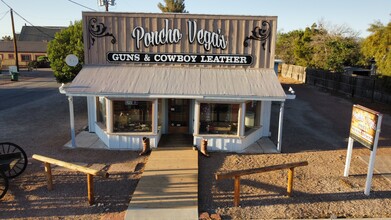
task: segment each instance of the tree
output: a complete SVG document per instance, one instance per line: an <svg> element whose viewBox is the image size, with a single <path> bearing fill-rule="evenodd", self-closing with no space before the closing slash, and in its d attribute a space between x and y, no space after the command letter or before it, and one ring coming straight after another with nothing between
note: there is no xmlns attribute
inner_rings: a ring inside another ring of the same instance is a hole
<svg viewBox="0 0 391 220"><path fill-rule="evenodd" d="M391 76L391 21L385 27L380 21L376 21L378 22L372 23L368 29L368 31L372 33L363 41L361 50L368 63L370 59L374 58L376 62L377 68L377 72L383 74L381 75L386 75Z"/></svg>
<svg viewBox="0 0 391 220"><path fill-rule="evenodd" d="M286 33L278 33L277 36L276 54L277 58L282 59L285 63L290 64L295 64L296 62L296 57L294 53L295 43L295 42L299 40L300 38L304 33L302 30L296 30Z"/></svg>
<svg viewBox="0 0 391 220"><path fill-rule="evenodd" d="M56 78L57 82L62 83L67 83L72 81L82 68L82 66L84 63L84 49L83 42L82 25L81 21L76 21L74 24L65 29L60 32L56 33L55 38L49 42L48 47L48 56L50 63L52 69ZM69 66L65 63L65 59L68 54L73 54L77 56L79 60L79 64L74 67Z"/></svg>
<svg viewBox="0 0 391 220"><path fill-rule="evenodd" d="M339 27L330 31L328 31L323 23L317 24L315 23L304 30L295 30L285 34L279 33L277 38L276 51L276 55L287 63L320 69L335 71L343 71L343 66L351 66L357 64L360 57L359 49L360 45L355 33L345 27Z"/></svg>
<svg viewBox="0 0 391 220"><path fill-rule="evenodd" d="M162 3L158 3L158 7L162 12L166 12L183 13L187 13L189 12L185 10L185 5L184 0L164 0L165 4L164 6Z"/></svg>
<svg viewBox="0 0 391 220"><path fill-rule="evenodd" d="M13 40L12 37L8 35L9 36L5 35L7 36L3 36L2 39L4 41L12 41Z"/></svg>

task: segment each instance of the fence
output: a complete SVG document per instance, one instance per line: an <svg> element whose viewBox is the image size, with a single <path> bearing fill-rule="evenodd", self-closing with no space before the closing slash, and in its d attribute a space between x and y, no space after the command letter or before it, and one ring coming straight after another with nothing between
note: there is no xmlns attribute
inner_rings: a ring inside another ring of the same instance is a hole
<svg viewBox="0 0 391 220"><path fill-rule="evenodd" d="M306 67L298 66L294 65L282 64L281 73L282 76L286 78L291 78L299 81L305 83L306 77Z"/></svg>
<svg viewBox="0 0 391 220"><path fill-rule="evenodd" d="M306 68L306 84L312 85L330 90L336 92L342 93L352 97L363 98L384 103L391 103L391 94L388 87L390 86L391 79L384 77L383 78L351 75L343 73L338 73L321 70Z"/></svg>

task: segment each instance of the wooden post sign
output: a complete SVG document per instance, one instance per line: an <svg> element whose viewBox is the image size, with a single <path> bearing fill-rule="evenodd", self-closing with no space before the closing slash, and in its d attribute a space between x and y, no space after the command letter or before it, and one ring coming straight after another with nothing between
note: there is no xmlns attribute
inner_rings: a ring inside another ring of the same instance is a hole
<svg viewBox="0 0 391 220"><path fill-rule="evenodd" d="M348 146L347 153L345 168L344 172L344 176L348 178L353 146L354 141L357 141L371 150L370 159L368 169L366 184L364 192L365 195L369 195L371 186L377 148L381 125L382 118L382 114L362 106L358 105L353 105L351 124Z"/></svg>

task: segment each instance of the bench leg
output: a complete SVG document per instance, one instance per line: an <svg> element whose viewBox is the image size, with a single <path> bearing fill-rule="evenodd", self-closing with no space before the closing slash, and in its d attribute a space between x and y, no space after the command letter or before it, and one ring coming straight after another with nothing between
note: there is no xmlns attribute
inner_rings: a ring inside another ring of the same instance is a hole
<svg viewBox="0 0 391 220"><path fill-rule="evenodd" d="M87 174L87 183L88 197L88 201L90 205L93 205L94 204L94 200L93 185L93 175L89 174Z"/></svg>
<svg viewBox="0 0 391 220"><path fill-rule="evenodd" d="M287 193L290 198L292 194L293 182L294 168L292 167L293 168L289 168L288 173L288 177L287 192Z"/></svg>
<svg viewBox="0 0 391 220"><path fill-rule="evenodd" d="M234 206L237 207L239 206L240 200L240 176L235 176L234 183Z"/></svg>
<svg viewBox="0 0 391 220"><path fill-rule="evenodd" d="M44 164L45 168L45 172L47 177L47 187L49 191L53 189L53 183L52 178L51 167L50 163L45 162Z"/></svg>

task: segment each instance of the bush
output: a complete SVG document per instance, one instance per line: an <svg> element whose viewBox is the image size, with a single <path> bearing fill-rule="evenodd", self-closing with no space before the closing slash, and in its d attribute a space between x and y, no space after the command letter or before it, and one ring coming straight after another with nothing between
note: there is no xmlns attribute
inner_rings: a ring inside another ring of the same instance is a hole
<svg viewBox="0 0 391 220"><path fill-rule="evenodd" d="M39 69L40 68L48 68L50 67L50 63L49 60L47 56L39 56L37 59Z"/></svg>
<svg viewBox="0 0 391 220"><path fill-rule="evenodd" d="M33 69L35 69L39 67L39 65L38 61L33 60L32 62L31 60L28 64L28 69L29 71Z"/></svg>

